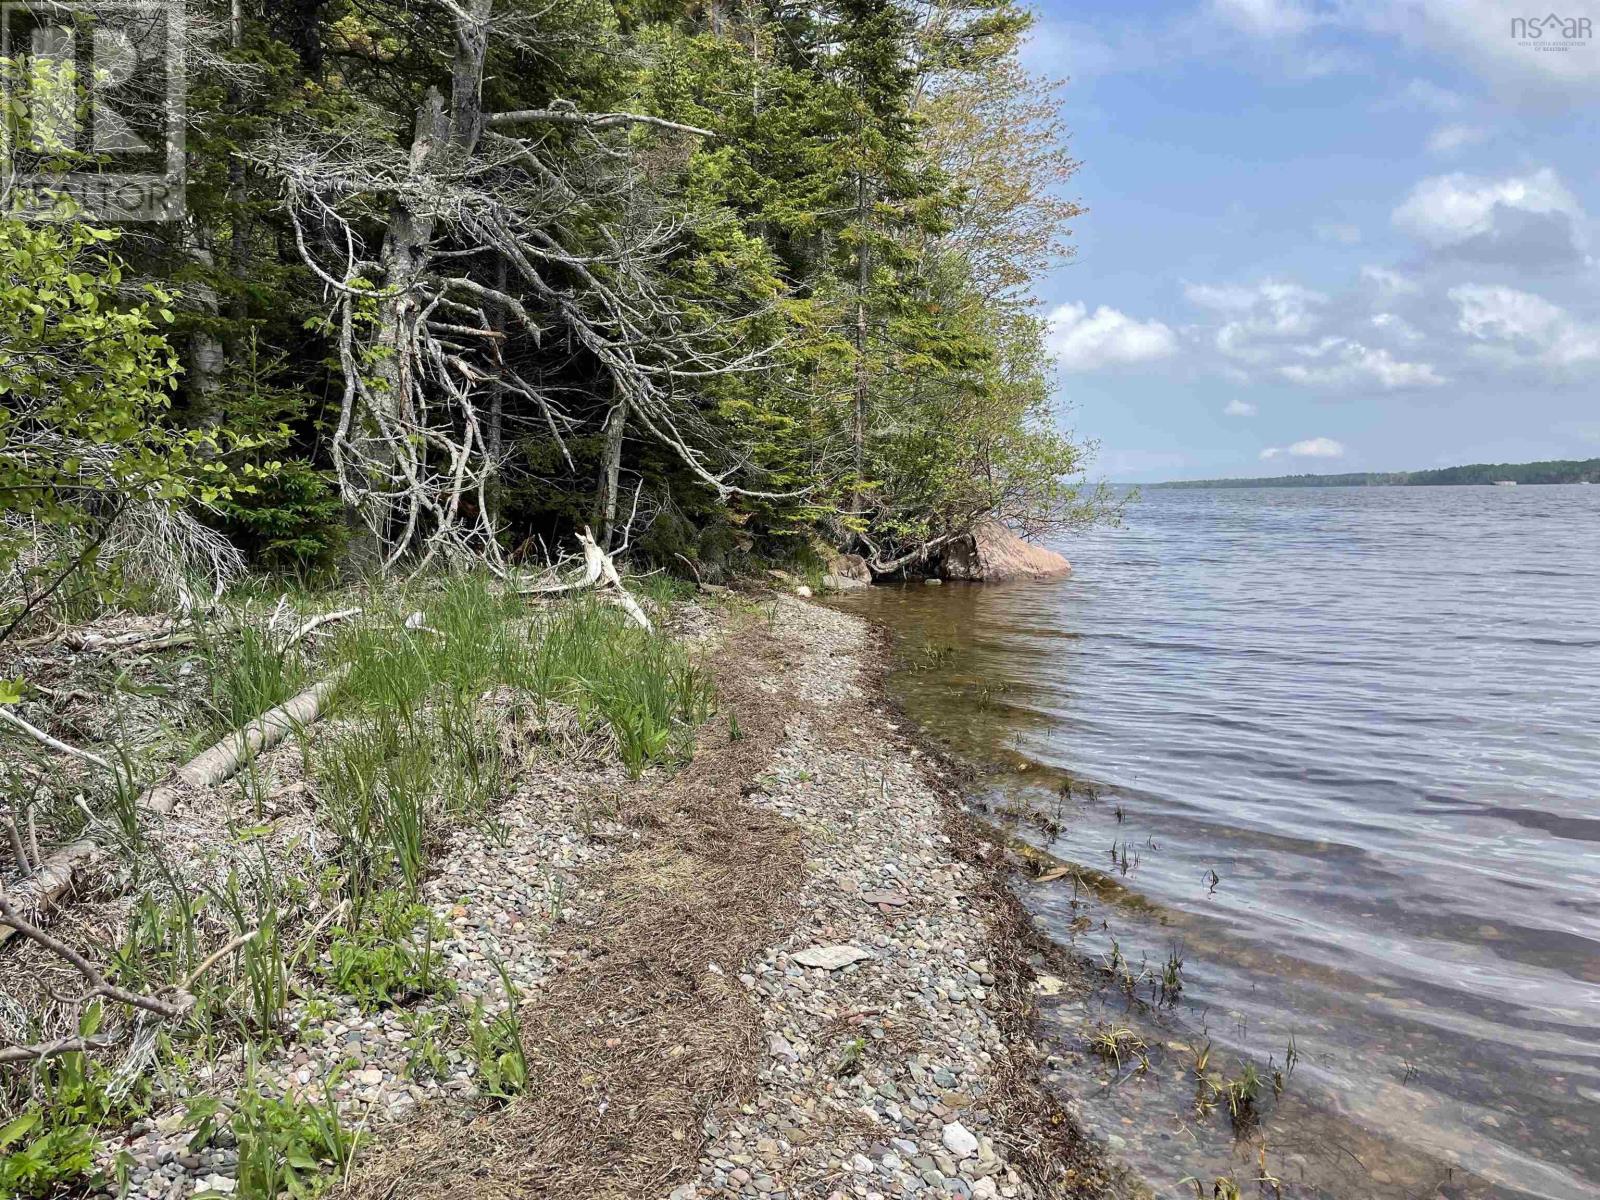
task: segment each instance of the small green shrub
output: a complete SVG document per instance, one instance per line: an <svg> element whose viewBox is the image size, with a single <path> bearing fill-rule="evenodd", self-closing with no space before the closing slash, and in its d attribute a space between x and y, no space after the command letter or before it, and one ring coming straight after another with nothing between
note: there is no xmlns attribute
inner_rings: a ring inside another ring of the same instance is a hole
<svg viewBox="0 0 1600 1200"><path fill-rule="evenodd" d="M278 460L277 470L252 475L252 487L223 497L216 505L231 540L254 559L278 570L308 572L327 571L347 542L348 532L344 522L345 508L329 473L317 469L304 460Z"/></svg>
<svg viewBox="0 0 1600 1200"><path fill-rule="evenodd" d="M112 1095L110 1070L82 1052L70 1052L40 1061L27 1076L34 1096L13 1119L0 1128L0 1197L52 1197L75 1185L96 1182L93 1158L100 1145L99 1128L136 1117L142 1109L138 1097ZM100 1028L103 1014L99 1004L90 1004L79 1021L79 1035L91 1038ZM13 1083L14 1088L24 1077L19 1075Z"/></svg>
<svg viewBox="0 0 1600 1200"><path fill-rule="evenodd" d="M286 1195L298 1200L315 1196L336 1182L358 1148L359 1132L345 1128L332 1095L336 1074L327 1080L327 1098L317 1104L292 1095L279 1098L264 1096L257 1089L253 1062L249 1080L238 1096L238 1104L230 1124L238 1144L238 1194L251 1200L275 1200Z"/></svg>
<svg viewBox="0 0 1600 1200"><path fill-rule="evenodd" d="M443 1079L448 1072L449 1063L445 1048L451 1037L452 1029L448 1018L429 1011L418 1011L406 1022L410 1034L403 1045L407 1053L407 1076L413 1080Z"/></svg>
<svg viewBox="0 0 1600 1200"><path fill-rule="evenodd" d="M455 984L440 974L433 940L446 929L426 906L410 902L399 893L391 891L377 894L364 918L333 928L324 960L314 968L330 987L354 999L365 1011L404 1003L425 995L449 995Z"/></svg>
<svg viewBox="0 0 1600 1200"><path fill-rule="evenodd" d="M90 1173L99 1140L93 1128L87 1124L60 1123L37 1107L30 1107L0 1129L0 1197L42 1197L54 1194L60 1186L82 1179Z"/></svg>
<svg viewBox="0 0 1600 1200"><path fill-rule="evenodd" d="M256 1037L273 1034L283 1026L289 995L287 959L280 934L280 914L285 904L278 878L264 858L242 882L238 870L231 870L222 885L208 888L208 892L221 911L226 914L233 935L255 930L255 936L240 947L238 959L243 980L243 1004L231 1008L234 1015Z"/></svg>
<svg viewBox="0 0 1600 1200"><path fill-rule="evenodd" d="M484 1005L480 997L469 1017L469 1050L476 1065L481 1093L493 1099L508 1101L521 1094L526 1088L528 1079L528 1063L521 1041L515 1006L490 1018L485 1017Z"/></svg>

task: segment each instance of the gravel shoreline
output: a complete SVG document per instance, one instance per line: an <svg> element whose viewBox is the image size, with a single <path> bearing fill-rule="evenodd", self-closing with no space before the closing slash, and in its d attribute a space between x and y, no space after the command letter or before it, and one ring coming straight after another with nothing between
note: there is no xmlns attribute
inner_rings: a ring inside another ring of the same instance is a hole
<svg viewBox="0 0 1600 1200"><path fill-rule="evenodd" d="M784 597L778 603L772 631L795 651L784 676L763 686L794 691L804 703L750 802L776 811L807 830L808 873L799 898L800 918L790 935L739 976L760 1011L765 1045L754 1101L707 1124L711 1140L700 1161L700 1180L674 1190L673 1200L713 1196L893 1197L897 1196L1024 1197L1061 1193L1053 1181L1074 1180L1090 1195L1104 1183L1073 1121L1046 1104L1017 1105L1015 1072L1033 1072L1034 1046L1025 1041L1030 1003L1015 994L1031 975L1019 946L997 946L996 930L1020 918L996 867L974 864L984 853L939 760L882 700L883 654L873 627L856 616ZM1013 1148L1029 1148L1054 1180L1034 1179ZM1048 1140L1070 1148L1054 1163Z"/></svg>
<svg viewBox="0 0 1600 1200"><path fill-rule="evenodd" d="M782 630L801 650L786 676L765 686L793 688L805 703L786 731L786 740L750 800L795 822L808 832L808 876L801 891L798 926L739 977L758 1007L766 1035L755 1101L716 1123L700 1165L701 1180L674 1191L676 1200L705 1195L810 1195L897 1196L924 1193L983 1197L1032 1195L995 1141L992 1065L1001 1050L999 1030L984 1001L995 979L985 958L985 925L968 911L966 899L980 887L975 869L959 860L943 825L940 799L923 781L914 751L896 745L897 726L868 704L860 673L871 644L869 629L854 617L784 599L780 604Z"/></svg>
<svg viewBox="0 0 1600 1200"><path fill-rule="evenodd" d="M1102 1194L1104 1177L1070 1113L1041 1098L1030 1031L1031 992L1019 909L1003 883L1003 856L976 837L943 766L882 698L883 651L876 630L858 617L790 596L761 602L766 619L733 609L713 617L692 606L677 624L709 647L742 623L761 646L740 683L782 714L764 769L738 782L735 800L793 827L804 862L778 908L779 933L743 962L675 963L679 970L737 977L726 997L760 1036L725 1049L725 1094L696 1097L695 1123L666 1183L650 1193L619 1181L602 1194L708 1197L1008 1197ZM421 897L443 930L434 947L455 992L371 1012L326 992L291 1003L292 1033L255 1067L262 1092L336 1101L348 1125L362 1127L380 1158L415 1141L414 1131L480 1130L487 1120L475 1063L459 1042L424 1047L429 1028L444 1029L481 1000L488 1016L507 1008L502 969L529 1006L538 1006L556 974L586 969L570 931L604 918L608 872L628 850L651 845L651 828L608 819L621 789L664 789L663 775L629 784L617 769L538 758L498 809L492 831L459 829ZM105 1146L104 1165L123 1155L129 1186L104 1195L160 1200L236 1191L237 1156L225 1131L207 1147L191 1148L182 1106L169 1106ZM193 1082L226 1093L244 1070L240 1049ZM474 1194L444 1172L437 1194Z"/></svg>

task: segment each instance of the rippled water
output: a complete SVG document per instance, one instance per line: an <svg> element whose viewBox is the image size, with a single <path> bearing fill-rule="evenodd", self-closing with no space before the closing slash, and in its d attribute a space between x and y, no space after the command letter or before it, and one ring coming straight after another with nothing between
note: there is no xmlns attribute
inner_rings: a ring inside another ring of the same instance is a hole
<svg viewBox="0 0 1600 1200"><path fill-rule="evenodd" d="M1014 585L880 588L842 602L892 624L910 666L896 681L912 713L961 749L997 764L996 789L1041 807L1065 772L1094 783L1100 798L1071 809L1051 852L1108 873L1142 903L1104 905L1077 939L1087 951L1158 962L1181 946L1186 989L1172 1023L1263 1062L1295 1036L1309 1113L1357 1174L1304 1164L1306 1195L1523 1195L1565 1199L1600 1196L1600 487L1150 491L1130 505L1125 526L1063 545L1076 570L1069 580ZM1157 1141L1129 1150L1170 1192L1194 1168L1186 1119L1173 1115ZM1065 938L1081 913L1063 884L1030 891L1037 911ZM1126 1125L1150 1125L1127 1083L1105 1105Z"/></svg>

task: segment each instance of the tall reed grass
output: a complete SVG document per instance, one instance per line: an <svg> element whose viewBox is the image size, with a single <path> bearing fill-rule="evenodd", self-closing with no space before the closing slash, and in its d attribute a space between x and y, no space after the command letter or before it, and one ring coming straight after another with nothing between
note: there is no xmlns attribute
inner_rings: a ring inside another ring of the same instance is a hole
<svg viewBox="0 0 1600 1200"><path fill-rule="evenodd" d="M526 704L542 712L554 703L568 704L586 730L609 729L623 767L635 778L651 765L681 757L692 743L694 728L714 711L714 692L708 677L670 637L634 627L616 610L587 596L565 599L529 617L522 597L504 595L481 575L449 577L431 595L394 594L360 623L342 632L333 649L334 662L350 666L336 709L340 731L314 741L310 763L325 818L338 836L346 894L358 905L393 879L415 896L445 824L484 820L506 784L499 731L511 707ZM415 606L425 612L425 628L406 628L404 611Z"/></svg>

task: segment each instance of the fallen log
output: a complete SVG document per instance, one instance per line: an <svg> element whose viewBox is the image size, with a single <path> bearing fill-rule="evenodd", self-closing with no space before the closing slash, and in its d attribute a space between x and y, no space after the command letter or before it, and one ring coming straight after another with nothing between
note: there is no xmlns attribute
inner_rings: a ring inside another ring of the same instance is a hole
<svg viewBox="0 0 1600 1200"><path fill-rule="evenodd" d="M140 630L112 635L101 634L93 631L70 631L59 638L60 643L70 649L93 652L107 652L125 649L165 648L169 646L187 644L194 640L193 633L184 630L181 625L170 625L153 630Z"/></svg>
<svg viewBox="0 0 1600 1200"><path fill-rule="evenodd" d="M51 857L25 878L14 884L5 894L18 910L30 916L36 916L48 910L70 891L77 871L97 861L103 852L96 842L90 839L81 839L57 850ZM17 932L14 926L0 921L0 946Z"/></svg>
<svg viewBox="0 0 1600 1200"><path fill-rule="evenodd" d="M231 777L253 756L280 743L288 734L315 722L332 694L349 674L350 667L347 663L313 686L230 734L176 770L178 780L197 788L211 787Z"/></svg>
<svg viewBox="0 0 1600 1200"><path fill-rule="evenodd" d="M326 625L360 615L364 610L360 607L353 607L331 612L309 619L291 632L284 641L283 648L287 651L312 633Z"/></svg>
<svg viewBox="0 0 1600 1200"><path fill-rule="evenodd" d="M350 671L348 664L313 686L235 731L173 771L167 779L145 790L134 800L137 808L160 815L169 815L186 790L209 788L232 777L254 756L279 744L290 733L319 719L329 698ZM47 911L71 890L77 870L96 860L103 851L92 839L82 839L59 850L7 892L13 903L33 916ZM0 921L0 946L17 932L13 926Z"/></svg>

